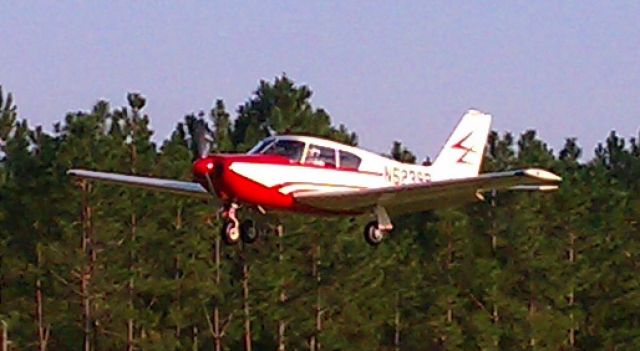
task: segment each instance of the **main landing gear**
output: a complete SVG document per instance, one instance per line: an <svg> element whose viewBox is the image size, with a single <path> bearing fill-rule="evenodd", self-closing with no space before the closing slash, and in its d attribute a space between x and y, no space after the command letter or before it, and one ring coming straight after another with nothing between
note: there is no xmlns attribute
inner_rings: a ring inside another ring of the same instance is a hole
<svg viewBox="0 0 640 351"><path fill-rule="evenodd" d="M224 242L229 245L233 245L238 243L241 239L245 243L249 244L254 242L261 236L265 234L267 230L262 226L256 224L253 220L249 219L243 220L242 222L237 218L238 206L236 203L226 206L222 209L223 224L221 230L221 236Z"/></svg>
<svg viewBox="0 0 640 351"><path fill-rule="evenodd" d="M221 236L224 242L229 245L237 244L241 240L247 244L253 243L266 234L269 230L265 223L257 223L250 219L239 221L237 215L238 209L238 205L234 203L223 207L222 212L222 216L224 220L221 230ZM369 222L364 229L364 238L367 243L372 246L377 246L387 237L393 228L393 226L385 209L381 206L376 206L373 211L376 220Z"/></svg>
<svg viewBox="0 0 640 351"><path fill-rule="evenodd" d="M393 228L393 226L385 209L381 206L377 206L374 210L374 213L377 219L377 220L370 222L365 226L364 231L364 238L367 243L372 246L376 246L380 244L386 236L390 233Z"/></svg>

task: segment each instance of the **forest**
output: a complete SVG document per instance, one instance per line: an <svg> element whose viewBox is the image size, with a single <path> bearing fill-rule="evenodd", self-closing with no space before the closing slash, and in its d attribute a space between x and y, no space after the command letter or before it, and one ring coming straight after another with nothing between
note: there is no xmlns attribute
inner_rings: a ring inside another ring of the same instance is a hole
<svg viewBox="0 0 640 351"><path fill-rule="evenodd" d="M582 150L575 138L567 138L561 150L552 150L533 130L491 133L485 151L484 172L529 167L546 168L564 177L559 190L553 193L503 192L486 194L486 201L446 210L414 214L394 219L396 229L379 247L369 247L362 238L362 228L369 219L286 215L275 233L247 246L222 244L216 208L205 200L69 179L65 172L73 167L191 180L196 124L206 122L212 137L211 152L245 152L261 139L275 133L309 133L357 146L357 134L344 125L334 125L327 111L311 103L312 90L283 75L271 81L261 81L245 102L229 113L223 100L215 100L211 109L176 118L176 127L166 140L154 139L143 93L128 93L123 107L100 101L85 111L70 112L52 127L31 126L20 114L8 86L0 90L0 341L3 351L18 350L478 350L640 350L640 137L625 138L614 131L603 131L603 141L593 150ZM386 154L405 163L423 162L428 157L395 141Z"/></svg>

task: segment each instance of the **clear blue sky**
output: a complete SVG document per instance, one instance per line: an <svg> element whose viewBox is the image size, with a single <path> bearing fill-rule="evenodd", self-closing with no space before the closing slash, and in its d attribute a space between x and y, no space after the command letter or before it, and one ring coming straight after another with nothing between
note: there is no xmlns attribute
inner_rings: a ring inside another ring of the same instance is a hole
<svg viewBox="0 0 640 351"><path fill-rule="evenodd" d="M146 96L156 140L166 137L186 113L209 108L215 98L223 98L231 111L248 98L260 79L272 79L284 71L296 82L309 85L314 92L313 104L329 111L335 123L343 123L358 133L362 146L378 151L387 151L393 140L400 140L420 156L435 154L462 113L471 106L494 114L494 129L519 132L532 127L557 151L566 137L577 136L587 155L613 128L626 137L637 135L640 124L640 1L471 1L355 1L289 2L243 1L223 2L203 1L15 1L3 3L0 13L0 85L15 94L21 117L50 128L53 122L61 120L67 111L86 110L101 97L117 106L124 105L127 91L140 91Z"/></svg>

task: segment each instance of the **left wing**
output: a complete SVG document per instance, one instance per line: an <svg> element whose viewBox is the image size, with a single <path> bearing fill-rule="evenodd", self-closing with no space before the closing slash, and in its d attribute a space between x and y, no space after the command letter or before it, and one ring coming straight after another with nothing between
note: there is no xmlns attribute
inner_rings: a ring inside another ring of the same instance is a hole
<svg viewBox="0 0 640 351"><path fill-rule="evenodd" d="M78 169L71 169L66 173L72 176L80 178L100 181L134 187L150 189L204 198L211 198L212 196L202 185L193 182L189 182L167 179L127 175L115 173L94 171Z"/></svg>
<svg viewBox="0 0 640 351"><path fill-rule="evenodd" d="M556 190L561 178L553 173L539 169L525 169L523 170L489 173L473 177L391 187L323 193L300 193L295 195L296 201L315 208L330 211L358 212L367 210L379 205L385 208L392 215L449 207L454 205L481 200L483 191L510 189L515 190L528 190L543 191Z"/></svg>

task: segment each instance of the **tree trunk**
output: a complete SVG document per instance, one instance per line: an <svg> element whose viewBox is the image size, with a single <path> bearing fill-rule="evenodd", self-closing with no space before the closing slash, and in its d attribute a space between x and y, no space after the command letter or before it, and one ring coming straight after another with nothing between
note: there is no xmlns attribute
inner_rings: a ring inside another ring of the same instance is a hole
<svg viewBox="0 0 640 351"><path fill-rule="evenodd" d="M453 262L453 229L451 225L446 225L447 245L447 254L445 264L445 270L448 278L450 274L450 269ZM448 296L447 301L447 308L446 312L445 319L447 326L451 325L453 321L453 298ZM447 349L446 345L448 340L448 336L446 331L440 336L440 342L444 349Z"/></svg>
<svg viewBox="0 0 640 351"><path fill-rule="evenodd" d="M243 299L244 321L244 339L245 351L252 351L252 346L251 323L249 303L249 267L246 261L246 257L243 257L242 262L242 269L243 277L242 281L243 291Z"/></svg>
<svg viewBox="0 0 640 351"><path fill-rule="evenodd" d="M214 351L222 351L223 347L222 342L222 338L224 337L226 328L229 326L232 316L232 314L229 315L224 323L222 321L220 317L220 302L218 297L213 297L213 305L212 318L207 315L208 325L214 341ZM212 258L215 268L214 281L215 285L219 288L221 283L221 272L220 268L221 264L221 239L220 235L215 235L214 243L212 249ZM209 217L206 222L213 228L212 220ZM247 288L247 292L246 296L248 297L248 285ZM245 287L243 283L243 293ZM248 304L246 307L248 312Z"/></svg>
<svg viewBox="0 0 640 351"><path fill-rule="evenodd" d="M192 328L192 350L195 351L199 350L199 343L198 336L199 332L198 327L194 325Z"/></svg>
<svg viewBox="0 0 640 351"><path fill-rule="evenodd" d="M213 338L214 336L215 351L222 351L222 334L220 324L220 319L219 302L216 296L214 300L213 321L214 333ZM215 283L217 288L219 288L221 280L220 271L220 235L215 235L214 251L215 273Z"/></svg>
<svg viewBox="0 0 640 351"><path fill-rule="evenodd" d="M394 337L394 350L396 351L400 351L401 337L401 329L400 320L401 316L400 314L401 298L400 293L397 293L396 296L395 314L394 323L394 330L395 328Z"/></svg>
<svg viewBox="0 0 640 351"><path fill-rule="evenodd" d="M180 278L180 271L181 267L180 258L177 254L174 257L174 279L177 283ZM177 213L176 212L175 227L176 231L179 232L182 226L182 207L179 207ZM180 308L181 300L180 289L176 289L175 302L178 308ZM179 340L181 336L181 332L180 325L176 325L175 328L174 334L177 340Z"/></svg>
<svg viewBox="0 0 640 351"><path fill-rule="evenodd" d="M450 270L451 266L453 263L453 248L452 231L450 227L447 247L447 265L446 263L447 270L447 274L450 274ZM452 299L450 298L448 299L447 316L447 323L450 324L453 322Z"/></svg>
<svg viewBox="0 0 640 351"><path fill-rule="evenodd" d="M575 285L572 281L569 294L569 298L568 305L569 303L570 312L569 316L571 325L569 331L569 343L572 350L575 349L575 334L576 330L573 309L575 302ZM574 233L570 231L569 235L569 239L570 243L568 259L569 261L569 265L572 267L575 262L575 243L576 237Z"/></svg>
<svg viewBox="0 0 640 351"><path fill-rule="evenodd" d="M285 351L286 349L285 339L286 323L283 318L278 321L278 335L277 344L278 342L277 351ZM284 231L282 225L277 225L276 229L278 240L278 253L279 251L278 260L279 265L282 265L283 259L283 253L284 249L283 244L283 239ZM282 309L286 301L286 294L284 286L284 282L282 287L281 285L281 289L279 297L279 301Z"/></svg>
<svg viewBox="0 0 640 351"><path fill-rule="evenodd" d="M3 263L4 265L4 252L5 248L3 247L1 248L0 249L0 306L3 306L3 296L5 281Z"/></svg>
<svg viewBox="0 0 640 351"><path fill-rule="evenodd" d="M495 189L492 192L491 201L492 211L490 212L491 216L491 244L493 256L494 260L497 260L497 232L495 214L497 202L497 193ZM498 306L495 300L493 303L491 318L494 325L497 325L499 321L499 317ZM499 344L499 337L495 338L494 336L493 344L497 348Z"/></svg>
<svg viewBox="0 0 640 351"><path fill-rule="evenodd" d="M129 266L128 268L130 276L127 289L128 290L127 303L130 313L133 313L134 309L134 304L133 300L134 292L134 285L135 283L134 278L135 252L133 248L135 244L137 224L137 218L135 213L131 213L130 223L131 227L130 234L130 241L131 247L129 254ZM130 317L127 321L127 351L134 351L134 320ZM131 168L130 170L132 174L136 174L137 155L137 151L134 134L132 135L131 148ZM138 112L138 108L133 106L132 110L134 115L134 121L137 121ZM136 133L137 126L134 122L132 134Z"/></svg>
<svg viewBox="0 0 640 351"><path fill-rule="evenodd" d="M180 278L180 269L181 267L180 258L177 254L174 258L174 279L177 283ZM181 292L179 287L178 287L175 294L174 301L176 308L181 309ZM175 337L178 341L181 337L181 324L176 324L174 332Z"/></svg>
<svg viewBox="0 0 640 351"><path fill-rule="evenodd" d="M0 322L2 330L0 334L0 350L3 351L8 351L9 340L8 339L8 328L6 322L4 320L0 321Z"/></svg>
<svg viewBox="0 0 640 351"><path fill-rule="evenodd" d="M491 245L494 256L496 255L497 247L497 234L496 223L495 214L497 202L497 193L494 189L491 196L491 203L492 211L490 212L491 216L491 224L492 228L491 233Z"/></svg>
<svg viewBox="0 0 640 351"><path fill-rule="evenodd" d="M38 351L46 351L49 337L49 328L44 326L43 309L42 282L38 272L38 276L36 280L36 289L35 293L36 307L36 313L38 337ZM42 260L42 256L41 251L38 246L36 249L36 262L38 269L40 269Z"/></svg>
<svg viewBox="0 0 640 351"><path fill-rule="evenodd" d="M315 329L313 334L310 339L309 345L311 351L318 351L322 348L318 339L320 333L322 329L322 325L320 299L320 279L321 279L319 271L320 257L320 248L318 244L319 239L316 235L313 246L312 251L312 276L316 282L316 302L314 307L315 313Z"/></svg>
<svg viewBox="0 0 640 351"><path fill-rule="evenodd" d="M529 306L528 311L529 317L529 321L533 321L533 317L536 312L536 305L535 296L533 291L533 287L530 286L531 292L530 291L529 302ZM530 324L529 329L530 336L529 345L532 349L535 348L537 342L534 335L533 336L533 331ZM531 272L529 272L528 276L531 277Z"/></svg>
<svg viewBox="0 0 640 351"><path fill-rule="evenodd" d="M128 302L127 302L130 313L134 310L133 298L134 292L134 269L135 253L132 247L129 254L129 267L128 267L130 276L128 284ZM128 318L127 323L127 351L134 351L134 322L133 318ZM130 242L133 247L136 239L137 219L135 213L131 213L131 219Z"/></svg>
<svg viewBox="0 0 640 351"><path fill-rule="evenodd" d="M88 196L91 190L91 186L88 182L83 180L81 184L82 190L82 205L81 220L83 229L81 246L82 250L87 256L86 262L81 275L81 292L83 311L82 315L83 325L83 340L82 351L91 351L92 318L90 292L90 282L93 271L93 267L95 260L95 252L92 248L92 209L88 203Z"/></svg>

